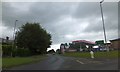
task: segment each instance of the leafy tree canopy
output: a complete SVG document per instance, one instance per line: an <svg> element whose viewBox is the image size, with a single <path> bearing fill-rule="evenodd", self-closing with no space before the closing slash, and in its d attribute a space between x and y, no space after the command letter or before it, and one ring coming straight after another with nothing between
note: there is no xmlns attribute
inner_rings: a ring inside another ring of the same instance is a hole
<svg viewBox="0 0 120 72"><path fill-rule="evenodd" d="M48 53L55 53L54 49L50 50L49 49Z"/></svg>
<svg viewBox="0 0 120 72"><path fill-rule="evenodd" d="M50 47L50 46L52 42L51 41L51 35L48 33L47 32L45 29L43 29L39 23L26 23L26 24L22 26L18 32L16 34L16 38L17 46L20 48L26 48L30 50L32 52L30 53L37 54L41 54L46 53L47 48Z"/></svg>

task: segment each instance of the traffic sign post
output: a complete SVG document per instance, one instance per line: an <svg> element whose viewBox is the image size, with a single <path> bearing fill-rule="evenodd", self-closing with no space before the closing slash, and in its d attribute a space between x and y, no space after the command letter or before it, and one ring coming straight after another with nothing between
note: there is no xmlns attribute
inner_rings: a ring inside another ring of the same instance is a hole
<svg viewBox="0 0 120 72"><path fill-rule="evenodd" d="M100 40L98 41L94 42L98 45L104 45L104 40Z"/></svg>
<svg viewBox="0 0 120 72"><path fill-rule="evenodd" d="M94 57L94 52L92 51L90 51L91 58L93 59Z"/></svg>

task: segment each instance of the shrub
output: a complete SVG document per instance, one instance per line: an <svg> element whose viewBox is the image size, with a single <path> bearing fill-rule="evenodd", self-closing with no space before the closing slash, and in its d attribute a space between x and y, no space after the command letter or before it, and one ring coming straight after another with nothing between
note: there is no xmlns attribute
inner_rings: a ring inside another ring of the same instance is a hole
<svg viewBox="0 0 120 72"><path fill-rule="evenodd" d="M13 47L12 49L12 45L2 45L2 52L3 52L2 56L11 56L12 53L12 57L19 56L21 57L26 56L30 56L31 54L29 49L17 48Z"/></svg>
<svg viewBox="0 0 120 72"><path fill-rule="evenodd" d="M12 50L12 45L2 45L2 50L3 54L1 55L6 56L11 56Z"/></svg>
<svg viewBox="0 0 120 72"><path fill-rule="evenodd" d="M18 48L15 52L16 56L21 56L22 57L26 56L30 56L30 50L28 49Z"/></svg>

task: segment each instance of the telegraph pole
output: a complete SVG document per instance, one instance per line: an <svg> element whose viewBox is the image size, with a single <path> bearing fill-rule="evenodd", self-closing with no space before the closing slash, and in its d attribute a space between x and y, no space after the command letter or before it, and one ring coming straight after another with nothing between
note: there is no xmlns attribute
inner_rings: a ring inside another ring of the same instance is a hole
<svg viewBox="0 0 120 72"><path fill-rule="evenodd" d="M106 45L107 51L109 51L109 47L108 49L107 44L106 34L104 21L103 12L102 8L102 4L104 0L102 0L100 3L101 14L103 25L104 37Z"/></svg>
<svg viewBox="0 0 120 72"><path fill-rule="evenodd" d="M13 32L13 40L12 51L14 49L14 45L16 49L15 42L15 34L16 24L18 20L15 20L15 22ZM11 51L11 56L13 56L13 53Z"/></svg>

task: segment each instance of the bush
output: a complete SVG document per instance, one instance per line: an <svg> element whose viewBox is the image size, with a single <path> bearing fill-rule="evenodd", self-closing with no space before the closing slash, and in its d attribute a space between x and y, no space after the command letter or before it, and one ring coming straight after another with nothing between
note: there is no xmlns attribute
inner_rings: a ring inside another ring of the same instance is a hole
<svg viewBox="0 0 120 72"><path fill-rule="evenodd" d="M2 56L11 56L12 53L12 57L19 56L23 57L24 56L30 56L31 54L29 49L17 48L13 47L12 49L12 45L2 45L2 52L3 52Z"/></svg>
<svg viewBox="0 0 120 72"><path fill-rule="evenodd" d="M11 56L12 50L12 45L2 45L2 50L3 54L1 55L6 56Z"/></svg>
<svg viewBox="0 0 120 72"><path fill-rule="evenodd" d="M25 49L19 48L15 51L16 56L21 56L22 57L26 56L30 56L31 54L29 49Z"/></svg>

